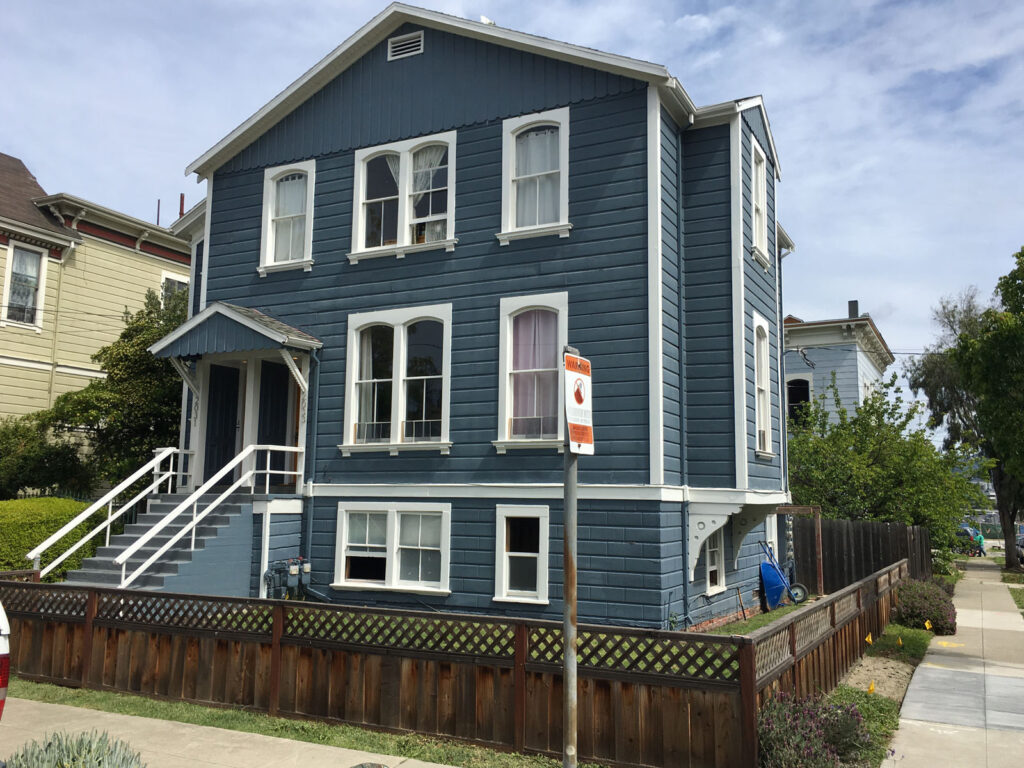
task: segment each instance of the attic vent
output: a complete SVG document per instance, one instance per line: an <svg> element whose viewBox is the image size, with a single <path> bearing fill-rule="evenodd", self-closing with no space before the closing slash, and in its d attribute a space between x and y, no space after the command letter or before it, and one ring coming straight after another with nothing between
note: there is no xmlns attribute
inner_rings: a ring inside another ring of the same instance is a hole
<svg viewBox="0 0 1024 768"><path fill-rule="evenodd" d="M423 52L423 31L418 31L413 33L391 38L388 41L388 61L420 54Z"/></svg>

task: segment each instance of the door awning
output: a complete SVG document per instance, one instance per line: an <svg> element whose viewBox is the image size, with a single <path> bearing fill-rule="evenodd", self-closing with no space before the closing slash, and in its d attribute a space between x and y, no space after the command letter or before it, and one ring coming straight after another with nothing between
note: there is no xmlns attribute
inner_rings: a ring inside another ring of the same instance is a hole
<svg viewBox="0 0 1024 768"><path fill-rule="evenodd" d="M150 352L159 358L183 358L196 357L209 354L284 349L308 350L322 348L322 342L313 336L254 309L221 302L214 302L156 343L149 347Z"/></svg>

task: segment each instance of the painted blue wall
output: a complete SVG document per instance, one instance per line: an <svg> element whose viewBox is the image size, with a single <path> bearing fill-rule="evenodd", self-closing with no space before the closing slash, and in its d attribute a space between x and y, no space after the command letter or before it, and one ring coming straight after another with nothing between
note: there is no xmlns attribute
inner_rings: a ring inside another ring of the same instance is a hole
<svg viewBox="0 0 1024 768"><path fill-rule="evenodd" d="M662 269L663 404L664 414L664 474L666 484L683 484L685 429L682 406L685 401L682 362L685 347L681 323L683 302L682 288L685 278L682 267L681 246L684 210L682 206L681 181L682 143L678 126L668 113L663 109L660 117L662 214L661 219Z"/></svg>
<svg viewBox="0 0 1024 768"><path fill-rule="evenodd" d="M752 107L741 114L742 201L743 221L744 297L747 453L748 457L748 487L760 489L779 489L783 487L782 464L785 425L781 409L779 358L781 339L779 330L780 316L777 295L777 257L775 223L775 171L760 109ZM754 311L767 320L769 328L769 365L771 420L771 458L760 458L756 453L755 377L754 358ZM766 269L751 255L753 236L752 136L756 138L766 156L767 183L766 188L767 239L770 268Z"/></svg>
<svg viewBox="0 0 1024 768"><path fill-rule="evenodd" d="M218 529L216 536L205 539L202 547L194 550L190 561L179 563L177 574L165 576L162 591L237 597L249 597L251 560L251 534L253 519L251 503L239 504L239 511L230 515L227 525Z"/></svg>
<svg viewBox="0 0 1024 768"><path fill-rule="evenodd" d="M285 560L298 557L302 554L301 547L302 514L272 514L270 521L268 556L268 564L280 560ZM252 562L250 582L251 596L258 596L261 574L263 522L262 515L254 515L252 529Z"/></svg>
<svg viewBox="0 0 1024 768"><path fill-rule="evenodd" d="M443 49L428 43L426 55L415 57L417 67L431 69L431 51L453 69L451 92L465 103L490 103L477 89L494 77L521 81L503 88L524 92L521 100L491 118L471 125L438 122L427 109L422 123L403 129L401 136L457 128L456 231L459 242L453 253L436 251L348 264L351 235L353 152L334 148L355 140L345 133L348 118L331 121L326 116L360 112L368 127L379 124L374 115L397 101L392 90L369 87L394 76L394 63L371 57L342 75L333 101L317 96L288 118L294 129L271 132L214 176L207 298L254 306L323 340L319 378L319 421L314 480L318 482L559 482L563 459L553 451L516 451L499 457L490 443L497 437L498 331L500 297L569 290L569 339L594 361L595 423L601 445L597 456L580 461L580 482L645 483L649 473L647 387L646 91L631 82L558 64L553 70L563 74L539 87L530 76L506 69L507 55L481 55L477 44ZM428 453L341 455L347 316L355 311L452 302L451 456ZM570 103L569 218L574 226L570 238L533 238L499 246L494 236L500 227L502 116L523 109L543 109ZM292 148L336 122L329 155L317 157L312 272L288 271L257 277L263 177L253 158L272 165L303 155ZM373 145L400 137L384 121L376 132L358 132L358 141ZM534 73L546 73L553 64L537 62Z"/></svg>
<svg viewBox="0 0 1024 768"><path fill-rule="evenodd" d="M852 342L844 345L816 347L805 347L804 352L807 359L814 367L810 367L797 350L786 350L784 358L784 363L786 376L798 375L811 377L811 397L816 398L825 394L825 407L831 414L835 413L834 399L829 389L834 371L838 392L843 406L851 413L856 409L861 397L861 374L858 367L858 346Z"/></svg>
<svg viewBox="0 0 1024 768"><path fill-rule="evenodd" d="M689 485L709 487L735 487L735 461L733 424L732 313L729 125L721 125L683 132L682 194L685 217L683 232L683 270L685 274L683 301L684 344L685 434L686 477Z"/></svg>

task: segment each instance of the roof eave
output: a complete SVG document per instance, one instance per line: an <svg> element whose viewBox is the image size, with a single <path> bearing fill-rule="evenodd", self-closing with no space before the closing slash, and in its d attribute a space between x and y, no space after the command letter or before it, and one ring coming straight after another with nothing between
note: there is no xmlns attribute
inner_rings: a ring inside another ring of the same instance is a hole
<svg viewBox="0 0 1024 768"><path fill-rule="evenodd" d="M33 199L33 203L38 207L45 208L55 207L74 219L81 211L85 211L83 219L124 233L178 251L187 256L189 252L187 243L175 235L170 229L139 219L67 193L58 193Z"/></svg>
<svg viewBox="0 0 1024 768"><path fill-rule="evenodd" d="M649 82L660 86L669 84L674 79L664 66L586 48L488 24L461 19L445 14L396 3L392 3L206 152L187 166L185 174L196 173L201 180L213 173L217 168L244 148L381 41L392 31L406 22L420 23L431 28L445 30L488 42L495 42L515 48ZM692 102L679 86L681 103Z"/></svg>
<svg viewBox="0 0 1024 768"><path fill-rule="evenodd" d="M18 233L31 238L52 243L58 247L69 247L74 244L81 241L81 237L73 234L63 235L54 231L4 217L0 217L0 229Z"/></svg>

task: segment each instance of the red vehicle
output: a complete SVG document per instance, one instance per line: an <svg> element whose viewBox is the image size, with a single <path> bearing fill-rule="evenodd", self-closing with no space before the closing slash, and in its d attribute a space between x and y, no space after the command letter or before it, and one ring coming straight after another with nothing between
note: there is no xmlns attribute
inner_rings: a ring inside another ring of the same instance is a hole
<svg viewBox="0 0 1024 768"><path fill-rule="evenodd" d="M10 626L2 606L0 603L0 719L2 716L8 687L10 668L9 645Z"/></svg>

